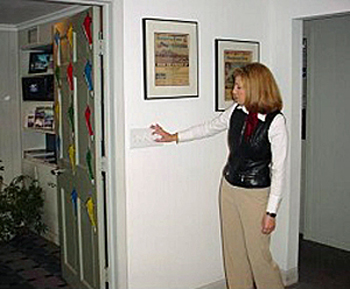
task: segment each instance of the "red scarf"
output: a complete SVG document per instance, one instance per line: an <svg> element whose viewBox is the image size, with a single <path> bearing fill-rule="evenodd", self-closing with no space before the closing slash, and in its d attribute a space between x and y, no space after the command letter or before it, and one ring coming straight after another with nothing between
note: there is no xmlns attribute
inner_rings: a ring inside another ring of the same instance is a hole
<svg viewBox="0 0 350 289"><path fill-rule="evenodd" d="M254 131L258 123L258 114L256 113L250 113L250 111L246 119L245 139L247 140L252 134Z"/></svg>

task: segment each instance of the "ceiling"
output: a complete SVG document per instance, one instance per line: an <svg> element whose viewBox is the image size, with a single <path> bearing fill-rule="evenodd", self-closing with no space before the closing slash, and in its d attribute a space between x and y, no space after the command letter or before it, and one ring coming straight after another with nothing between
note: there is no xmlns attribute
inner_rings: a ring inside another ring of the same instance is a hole
<svg viewBox="0 0 350 289"><path fill-rule="evenodd" d="M54 3L41 0L0 0L0 24L9 25L16 25L45 15L54 13L67 8L71 5L69 5Z"/></svg>

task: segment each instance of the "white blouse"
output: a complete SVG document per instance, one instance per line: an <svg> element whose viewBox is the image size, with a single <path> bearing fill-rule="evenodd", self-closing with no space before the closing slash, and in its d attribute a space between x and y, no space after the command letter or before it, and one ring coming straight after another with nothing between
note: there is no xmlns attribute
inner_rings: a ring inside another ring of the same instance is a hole
<svg viewBox="0 0 350 289"><path fill-rule="evenodd" d="M282 193L283 187L286 177L286 164L288 149L288 135L285 118L282 114L278 114L273 120L268 132L268 137L271 144L272 159L271 164L271 185L268 203L266 211L273 213L277 213L283 195ZM178 132L178 142L185 142L209 137L217 134L229 128L231 116L235 109L242 109L247 115L249 111L243 106L234 104L218 116L211 120L198 125L193 126L185 130ZM261 121L265 121L266 115L258 113L258 117Z"/></svg>

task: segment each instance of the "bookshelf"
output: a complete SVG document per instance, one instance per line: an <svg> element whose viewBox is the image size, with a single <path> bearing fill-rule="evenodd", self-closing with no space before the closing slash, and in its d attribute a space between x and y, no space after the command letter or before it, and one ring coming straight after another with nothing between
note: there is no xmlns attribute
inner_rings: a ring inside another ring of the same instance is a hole
<svg viewBox="0 0 350 289"><path fill-rule="evenodd" d="M48 231L44 235L47 239L59 245L58 213L57 208L57 177L50 172L57 168L56 147L56 141L54 117L54 101L48 100L43 101L33 100L24 100L21 86L21 128L22 162L22 174L28 175L38 180L44 192L44 198L43 219L48 227ZM51 58L48 64L46 71L34 72L30 67L30 59L36 52L43 52L52 53L51 34L51 24L48 23L20 32L19 40L20 54L20 84L22 87L22 77L53 76L53 64ZM40 34L45 31L45 36Z"/></svg>

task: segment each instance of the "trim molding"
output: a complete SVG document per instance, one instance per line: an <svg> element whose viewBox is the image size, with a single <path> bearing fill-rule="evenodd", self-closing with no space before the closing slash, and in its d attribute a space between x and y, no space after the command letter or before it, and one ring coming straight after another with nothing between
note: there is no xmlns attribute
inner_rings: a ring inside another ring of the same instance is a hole
<svg viewBox="0 0 350 289"><path fill-rule="evenodd" d="M18 30L18 29L16 25L0 24L0 31L6 31L17 32Z"/></svg>
<svg viewBox="0 0 350 289"><path fill-rule="evenodd" d="M211 283L207 284L198 288L195 289L226 289L227 287L226 288L226 283L225 279L224 279Z"/></svg>
<svg viewBox="0 0 350 289"><path fill-rule="evenodd" d="M285 286L289 286L293 284L298 283L299 276L298 275L298 268L296 267L291 269L290 269L286 271L281 269L280 269L282 277L283 282Z"/></svg>
<svg viewBox="0 0 350 289"><path fill-rule="evenodd" d="M293 268L286 271L280 269L280 270L282 277L283 282L285 286L289 286L298 282L298 268L296 267L297 268ZM195 289L226 289L226 283L225 279L224 279L211 283L205 285L197 288Z"/></svg>
<svg viewBox="0 0 350 289"><path fill-rule="evenodd" d="M60 19L83 11L83 10L87 10L88 6L76 5L72 5L72 6L65 9L60 10L60 11L48 14L28 21L23 22L15 26L19 30L21 30L29 28L33 26L46 23Z"/></svg>

